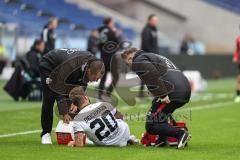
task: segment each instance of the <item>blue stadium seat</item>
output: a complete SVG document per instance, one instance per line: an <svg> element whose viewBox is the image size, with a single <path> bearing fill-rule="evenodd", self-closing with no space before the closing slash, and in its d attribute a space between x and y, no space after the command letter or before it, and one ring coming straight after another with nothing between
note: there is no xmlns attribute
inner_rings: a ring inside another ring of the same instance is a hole
<svg viewBox="0 0 240 160"><path fill-rule="evenodd" d="M64 31L70 31L70 26L68 25L73 24L79 24L83 26L87 30L91 30L96 28L100 26L104 17L95 15L90 11L85 9L80 8L73 4L67 3L63 0L21 0L22 4L28 4L32 5L38 9L40 11L46 11L58 18L67 18L70 22L70 24L67 24L62 24L58 27L57 31L59 32ZM47 20L46 18L37 16L37 10L36 12L26 11L22 11L19 4L7 4L2 0L0 0L0 20L4 19L4 21L8 21L8 19L16 22L21 26L25 26L23 29L30 29L25 27L27 26L31 27L35 30L41 30L41 29L45 23L46 24ZM134 34L134 31L130 28L126 28L121 26L121 24L117 23L117 27L118 25L123 31L125 37L129 39L133 38ZM11 17L12 18L3 18L7 16Z"/></svg>
<svg viewBox="0 0 240 160"><path fill-rule="evenodd" d="M228 10L236 13L240 14L240 1L238 0L203 0L214 5L216 5Z"/></svg>

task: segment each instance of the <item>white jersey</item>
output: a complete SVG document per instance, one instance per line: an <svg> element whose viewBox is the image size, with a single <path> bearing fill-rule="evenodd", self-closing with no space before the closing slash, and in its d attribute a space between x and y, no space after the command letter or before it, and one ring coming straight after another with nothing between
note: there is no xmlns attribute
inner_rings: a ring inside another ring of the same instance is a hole
<svg viewBox="0 0 240 160"><path fill-rule="evenodd" d="M79 112L77 116L74 119L73 127L74 133L82 131L86 133L87 137L97 145L119 146L126 146L130 135L130 131L128 126L124 121L120 119L116 119L110 109L111 108L106 107L105 102L98 102L100 103L91 104L87 106ZM77 117L81 117L80 119L76 118Z"/></svg>

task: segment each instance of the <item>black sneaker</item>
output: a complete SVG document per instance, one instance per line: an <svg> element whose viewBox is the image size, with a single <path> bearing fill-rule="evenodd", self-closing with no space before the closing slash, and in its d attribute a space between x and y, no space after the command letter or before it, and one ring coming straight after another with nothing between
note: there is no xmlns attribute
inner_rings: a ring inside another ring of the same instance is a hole
<svg viewBox="0 0 240 160"><path fill-rule="evenodd" d="M169 145L167 141L168 140L162 140L158 139L154 146L157 147L168 147Z"/></svg>
<svg viewBox="0 0 240 160"><path fill-rule="evenodd" d="M156 147L165 147L169 146L167 142L161 141L163 142L159 142L154 145Z"/></svg>
<svg viewBox="0 0 240 160"><path fill-rule="evenodd" d="M178 142L177 149L183 149L189 140L190 140L191 136L185 129L181 135L180 137L179 135Z"/></svg>

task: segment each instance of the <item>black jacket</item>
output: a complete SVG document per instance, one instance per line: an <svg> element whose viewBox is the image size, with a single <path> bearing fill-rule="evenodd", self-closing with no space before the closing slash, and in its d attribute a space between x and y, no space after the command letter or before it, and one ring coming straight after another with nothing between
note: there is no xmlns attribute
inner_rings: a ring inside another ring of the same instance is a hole
<svg viewBox="0 0 240 160"><path fill-rule="evenodd" d="M88 81L87 76L84 76L86 67L90 61L98 60L97 59L97 58L89 52L85 51L79 51L79 49L56 49L49 52L45 55L44 55L40 61L40 67L41 77L43 78L47 78L49 77L52 81L49 85L49 86L52 90L60 95L67 95L72 88L77 85L88 87L87 86Z"/></svg>
<svg viewBox="0 0 240 160"><path fill-rule="evenodd" d="M157 28L153 27L149 26L151 25L147 25L143 28L141 36L141 46L142 50L146 51L144 52L149 52L158 54L159 52L158 41L157 32Z"/></svg>
<svg viewBox="0 0 240 160"><path fill-rule="evenodd" d="M49 52L45 55L43 57L40 62L40 68L42 83L46 83L51 90L51 91L55 92L58 106L59 112L60 115L64 115L68 113L68 108L72 101L68 99L68 95L71 89L76 86L83 86L84 89L86 89L88 81L87 77L85 76L85 72L88 65L91 61L97 60L97 58L89 52L79 51L79 49L56 49ZM46 78L47 80L47 78L51 79L51 82L47 84Z"/></svg>
<svg viewBox="0 0 240 160"><path fill-rule="evenodd" d="M191 89L188 80L183 74L170 60L165 57L152 53L147 53L143 51L140 51L134 56L133 60L132 69L140 78L147 86L149 90L155 98L156 97L160 97L162 98L168 95L171 101L186 102L188 102L190 98L191 93Z"/></svg>
<svg viewBox="0 0 240 160"><path fill-rule="evenodd" d="M41 58L41 53L35 49L34 48L30 48L32 49L28 52L27 51L26 58L29 64L29 71L32 75L31 76L35 78L38 77L40 77L39 68L39 62Z"/></svg>
<svg viewBox="0 0 240 160"><path fill-rule="evenodd" d="M93 36L89 36L88 40L87 49L88 51L95 55L96 55L96 54L98 50L98 38Z"/></svg>
<svg viewBox="0 0 240 160"><path fill-rule="evenodd" d="M21 66L17 66L15 69L15 70L10 79L6 84L4 87L4 90L16 101L18 101L20 97L25 98L26 98L26 93L24 93L24 85L26 82L25 78L24 77L21 73L22 73L22 69Z"/></svg>
<svg viewBox="0 0 240 160"><path fill-rule="evenodd" d="M107 48L104 49L104 46L106 43L111 41L112 42L115 44L118 44L120 42L120 38L117 36L116 32L105 26L103 26L98 29L99 35L99 49L101 53L101 58L111 58L111 57L115 52L116 54L116 47L112 47L115 49L110 49L110 50ZM115 46L117 45L113 45Z"/></svg>
<svg viewBox="0 0 240 160"><path fill-rule="evenodd" d="M35 82L36 85L39 83L33 79L30 80L25 77L25 75L29 75L31 78L35 78L32 76L32 72L31 72L29 63L25 55L16 61L15 66L15 70L11 77L4 87L4 89L14 100L18 101L20 99L18 98L26 99L29 94L31 90L30 82Z"/></svg>
<svg viewBox="0 0 240 160"><path fill-rule="evenodd" d="M49 29L47 28L49 27L45 26L41 34L41 38L45 43L45 49L44 53L46 53L54 49L55 49L55 44L56 34L55 34L53 29Z"/></svg>

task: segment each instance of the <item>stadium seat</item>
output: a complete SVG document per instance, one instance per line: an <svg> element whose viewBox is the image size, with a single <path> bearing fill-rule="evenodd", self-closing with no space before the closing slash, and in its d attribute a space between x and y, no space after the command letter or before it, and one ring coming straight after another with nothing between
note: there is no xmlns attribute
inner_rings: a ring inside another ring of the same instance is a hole
<svg viewBox="0 0 240 160"><path fill-rule="evenodd" d="M232 11L236 13L240 14L240 5L239 0L205 0L205 1L214 5L216 5L228 10Z"/></svg>

